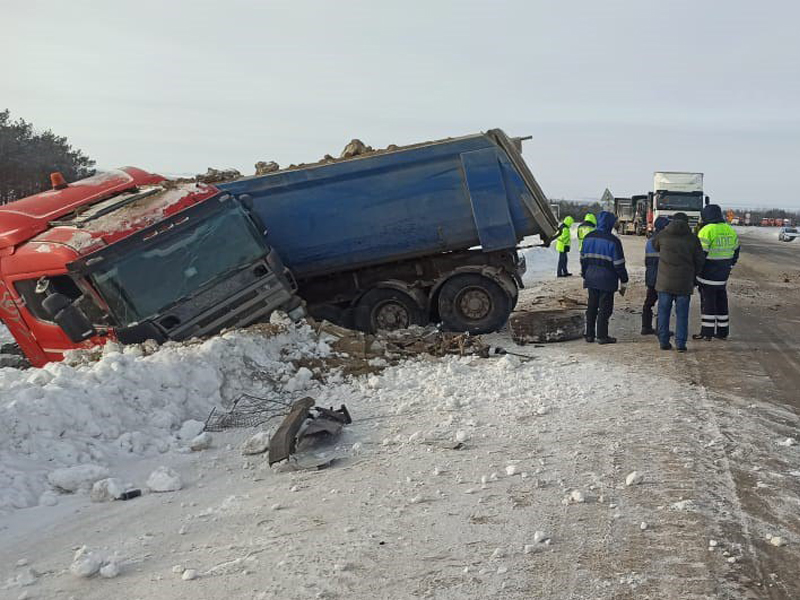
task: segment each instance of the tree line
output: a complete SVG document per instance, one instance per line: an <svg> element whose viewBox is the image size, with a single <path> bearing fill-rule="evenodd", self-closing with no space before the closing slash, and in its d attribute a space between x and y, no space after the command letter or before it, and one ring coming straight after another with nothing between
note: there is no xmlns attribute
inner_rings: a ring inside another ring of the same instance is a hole
<svg viewBox="0 0 800 600"><path fill-rule="evenodd" d="M74 149L66 137L57 135L50 130L37 131L32 124L21 118L12 119L9 109L0 111L0 205L50 189L50 173L60 171L68 182L87 177L95 173L94 167L95 162L78 149Z"/></svg>

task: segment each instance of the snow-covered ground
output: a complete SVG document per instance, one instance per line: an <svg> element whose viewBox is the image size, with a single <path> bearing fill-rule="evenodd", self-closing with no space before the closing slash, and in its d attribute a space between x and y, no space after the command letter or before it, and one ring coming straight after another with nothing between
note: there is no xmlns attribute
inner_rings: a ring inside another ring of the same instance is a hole
<svg viewBox="0 0 800 600"><path fill-rule="evenodd" d="M290 360L323 356L331 351L326 344L315 341L307 327L264 338L254 334L229 333L198 344L169 344L154 353L155 347L107 345L99 362L85 361L77 353L71 361L50 364L39 370L0 369L0 512L58 502L57 489L69 491L90 487L99 475L131 478L123 466L138 459L185 451L188 433L179 429L186 420L204 421L212 408L225 405L242 392L267 395L266 381L252 380L254 366L276 381L289 400L309 383L295 374Z"/></svg>
<svg viewBox="0 0 800 600"><path fill-rule="evenodd" d="M744 549L724 528L739 514L724 503L731 493L717 426L703 391L663 375L654 388L650 371L582 354L584 344L518 348L501 333L489 339L525 356L415 358L371 375L348 379L332 371L313 373L290 361L327 357L332 349L306 326L276 333L234 332L197 344L173 344L152 353L142 348L108 348L99 362L51 365L44 369L1 372L0 457L4 514L0 519L0 597L85 598L395 598L418 597L457 598L613 598L640 592L651 597L687 597L681 589L711 596ZM335 444L313 450L306 458L338 460L325 470L274 471L263 456L241 456L240 447L253 430L214 433L210 448L195 453L186 450L197 421L242 391L291 399L311 394L322 407L346 404L355 419ZM101 476L119 479L123 487L143 488L145 495L127 502L90 502L88 486ZM161 467L175 471L183 488L170 493L147 493L151 472ZM676 560L662 561L652 548L682 548ZM79 575L102 566L111 579ZM751 407L733 406L738 415Z"/></svg>

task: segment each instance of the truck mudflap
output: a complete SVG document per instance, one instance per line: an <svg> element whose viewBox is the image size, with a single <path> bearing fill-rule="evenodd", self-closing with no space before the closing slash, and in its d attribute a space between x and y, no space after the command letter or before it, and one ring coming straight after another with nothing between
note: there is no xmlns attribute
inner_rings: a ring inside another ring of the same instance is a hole
<svg viewBox="0 0 800 600"><path fill-rule="evenodd" d="M549 201L522 157L517 145L500 129L491 129L485 133L504 151L515 168L522 178L531 195L530 197L523 195L523 201L542 231L541 238L547 243L555 237L558 228L558 224L551 211Z"/></svg>

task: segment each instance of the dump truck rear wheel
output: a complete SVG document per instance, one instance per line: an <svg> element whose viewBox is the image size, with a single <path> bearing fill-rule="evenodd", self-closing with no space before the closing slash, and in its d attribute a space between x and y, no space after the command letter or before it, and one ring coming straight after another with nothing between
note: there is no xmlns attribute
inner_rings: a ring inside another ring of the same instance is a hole
<svg viewBox="0 0 800 600"><path fill-rule="evenodd" d="M487 277L474 273L464 273L452 276L442 286L439 294L438 305L440 317L445 328L452 331L462 331L478 334L493 332L501 328L507 321L512 309L513 299L498 283Z"/></svg>
<svg viewBox="0 0 800 600"><path fill-rule="evenodd" d="M392 288L375 288L364 294L358 303L355 313L355 324L357 329L372 333L380 330L389 331L406 328L413 325L425 325L424 313L422 309L410 295L400 290Z"/></svg>

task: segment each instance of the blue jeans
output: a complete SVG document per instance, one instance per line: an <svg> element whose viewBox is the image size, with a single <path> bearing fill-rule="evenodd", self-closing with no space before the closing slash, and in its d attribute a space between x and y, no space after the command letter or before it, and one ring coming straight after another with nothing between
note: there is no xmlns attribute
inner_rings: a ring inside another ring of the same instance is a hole
<svg viewBox="0 0 800 600"><path fill-rule="evenodd" d="M673 301L675 303L676 321L675 337L677 348L685 348L688 336L688 324L689 310L691 295L680 296L664 292L658 292L658 337L661 345L665 345L669 343L670 321Z"/></svg>

